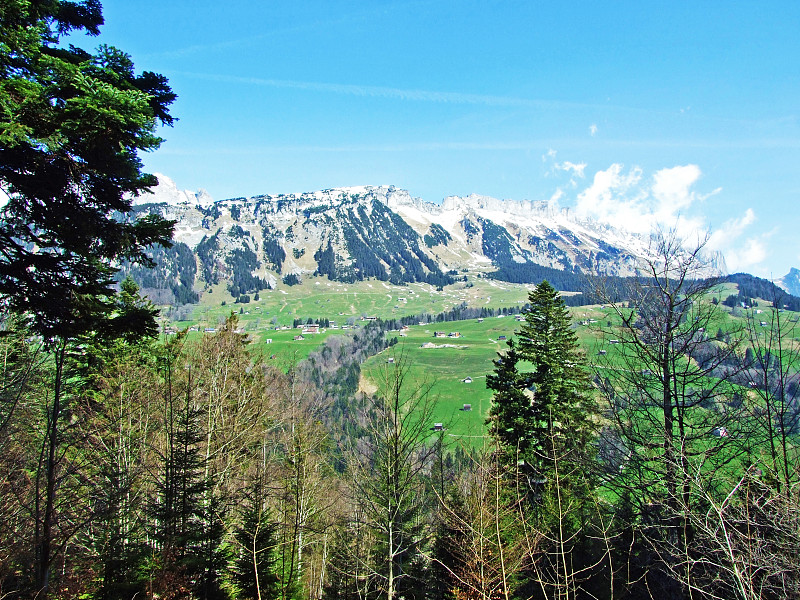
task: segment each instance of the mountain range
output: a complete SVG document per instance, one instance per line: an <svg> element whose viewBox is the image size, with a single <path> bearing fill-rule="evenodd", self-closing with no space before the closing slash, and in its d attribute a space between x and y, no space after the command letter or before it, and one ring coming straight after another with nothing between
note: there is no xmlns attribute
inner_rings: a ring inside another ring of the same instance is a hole
<svg viewBox="0 0 800 600"><path fill-rule="evenodd" d="M136 211L157 213L176 222L173 248L155 250L156 270L129 269L145 288L169 290L162 302L196 302L196 290L224 282L235 299L281 283L290 285L309 275L321 275L337 281L350 282L371 278L396 283L426 282L436 286L448 285L467 272L479 272L491 278L528 284L545 278L562 281L561 289L570 289L570 279L583 275L634 276L638 259L646 254L648 239L621 229L577 217L568 209L549 202L503 200L477 195L446 197L441 204L426 202L395 186L359 186L296 194L263 195L214 201L206 191L181 191L169 178L159 174L159 186L135 200Z"/></svg>

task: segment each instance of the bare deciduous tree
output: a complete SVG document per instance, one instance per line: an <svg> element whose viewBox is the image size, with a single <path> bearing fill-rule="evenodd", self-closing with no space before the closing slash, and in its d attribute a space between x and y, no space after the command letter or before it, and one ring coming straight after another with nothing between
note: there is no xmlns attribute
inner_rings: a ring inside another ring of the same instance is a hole
<svg viewBox="0 0 800 600"><path fill-rule="evenodd" d="M349 464L352 501L359 506L364 529L377 544L370 561L355 556L360 568L368 568L373 586L389 600L394 600L402 586L409 583L409 566L429 534L429 527L421 513L426 496L423 475L435 450L432 440L434 399L430 392L430 384L424 381L413 381L406 360L399 352L392 362L384 365L376 394L371 401L366 418L368 436L358 441L351 450Z"/></svg>
<svg viewBox="0 0 800 600"><path fill-rule="evenodd" d="M673 231L652 235L649 252L641 267L640 275L624 291L624 301L607 298L614 320L604 333L608 349L595 373L607 403L605 439L601 452L607 459L607 485L635 503L636 521L655 546L674 549L690 545L692 533L688 521L693 508L692 473L700 466L709 473L721 470L746 451L736 442L748 433L748 422L730 401L737 391L736 376L742 366L739 358L742 336L731 330L725 340L710 339L706 331L716 331L725 317L721 308L711 300L719 283L705 254L705 241L689 245ZM660 568L678 561L676 557L664 556Z"/></svg>

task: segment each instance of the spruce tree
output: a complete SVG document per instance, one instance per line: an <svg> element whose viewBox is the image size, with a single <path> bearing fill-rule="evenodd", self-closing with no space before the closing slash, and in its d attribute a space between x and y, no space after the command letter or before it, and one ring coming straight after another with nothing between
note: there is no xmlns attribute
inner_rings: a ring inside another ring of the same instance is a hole
<svg viewBox="0 0 800 600"><path fill-rule="evenodd" d="M546 597L559 596L582 585L578 579L589 578L600 557L594 551L590 526L590 516L595 507L593 465L597 409L591 393L589 378L567 308L559 293L545 280L529 296L529 307L523 312L524 323L508 345L508 350L496 360L494 373L487 377L487 386L495 392L490 413L490 431L497 441L506 470L512 476L504 501L517 506L521 519L514 530L507 532L510 538L538 539L538 549L530 548L532 563L527 584L522 582L523 595L528 596L544 593Z"/></svg>
<svg viewBox="0 0 800 600"><path fill-rule="evenodd" d="M142 312L125 323L115 320L118 312L114 276L122 260L151 264L146 251L151 244L170 245L173 223L155 215L137 215L133 210L133 199L157 183L156 177L142 173L139 152L157 149L163 141L156 134L157 125L173 123L168 107L176 97L163 76L148 71L137 75L130 57L118 49L103 45L93 54L67 43L65 35L97 35L103 22L100 0L4 0L0 6L0 243L0 306L25 318L33 334L41 336L53 359L52 384L47 400L45 424L36 465L37 497L32 510L36 524L32 542L33 584L37 597L44 600L58 584L58 554L66 548L69 535L61 525L71 521L61 510L73 504L64 497L63 474L68 461L70 437L67 433L76 429L71 419L81 382L70 360L84 350L82 338L125 333L133 337L147 329L152 318ZM124 332L116 326L132 326Z"/></svg>
<svg viewBox="0 0 800 600"><path fill-rule="evenodd" d="M153 525L152 537L158 557L151 585L155 593L178 588L189 590L193 582L205 586L207 532L202 529L206 521L203 500L209 485L202 477L204 464L200 449L202 433L198 422L200 414L192 397L193 385L190 368L182 390L177 389L175 364L180 356L181 335L166 346L163 359L164 416L164 450L156 483L156 498L151 510Z"/></svg>
<svg viewBox="0 0 800 600"><path fill-rule="evenodd" d="M524 312L525 321L517 334L520 356L532 365L532 370L522 376L533 394L531 444L538 459L530 457L545 477L551 468L545 465L557 459L583 469L588 466L587 460L592 456L592 443L596 430L597 405L591 395L589 375L584 366L585 360L572 327L569 311L560 295L547 281L543 281L529 296L530 308Z"/></svg>
<svg viewBox="0 0 800 600"><path fill-rule="evenodd" d="M584 358L571 325L568 309L559 294L546 280L529 294L529 306L523 313L524 323L516 334L518 339L508 341L508 350L496 360L494 373L487 377L487 386L496 393L490 413L490 431L507 453L512 453L531 467L539 478L547 478L554 458L576 464L581 463L592 456L592 442L596 428L596 404L592 398L588 372L584 368Z"/></svg>
<svg viewBox="0 0 800 600"><path fill-rule="evenodd" d="M531 430L534 414L530 397L526 394L527 382L517 367L521 359L515 340L511 339L507 342L508 349L494 361L494 373L487 375L487 387L495 392L490 412L489 424L491 435L497 439L509 464L515 464L520 456L527 455L532 439Z"/></svg>
<svg viewBox="0 0 800 600"><path fill-rule="evenodd" d="M279 597L279 580L275 573L276 567L278 543L277 536L277 525L272 519L269 511L260 500L261 491L260 488L243 513L241 524L235 529L236 552L231 567L231 576L243 598L255 600L268 600Z"/></svg>

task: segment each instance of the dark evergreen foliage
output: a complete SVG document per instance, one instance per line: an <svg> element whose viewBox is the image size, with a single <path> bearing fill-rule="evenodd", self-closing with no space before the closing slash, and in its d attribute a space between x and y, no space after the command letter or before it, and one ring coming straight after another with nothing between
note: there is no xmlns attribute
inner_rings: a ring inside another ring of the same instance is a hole
<svg viewBox="0 0 800 600"><path fill-rule="evenodd" d="M233 224L228 233L229 236L234 238L241 239L246 237L250 237L250 232L245 230L238 224Z"/></svg>
<svg viewBox="0 0 800 600"><path fill-rule="evenodd" d="M157 480L157 495L151 509L154 527L151 533L160 557L155 575L158 580L171 581L176 577L187 583L201 581L206 570L209 548L219 546L220 539L211 540L207 537L218 531L217 527L207 531L208 524L204 499L209 483L202 478L204 464L199 445L203 437L198 423L199 412L192 400L192 384L190 375L185 389L174 389L172 385L175 354L171 353L180 341L176 339L168 349L162 361L165 381L164 396L164 421L167 445L162 458L161 471Z"/></svg>
<svg viewBox="0 0 800 600"><path fill-rule="evenodd" d="M432 223L429 229L430 233L425 235L423 239L428 248L432 248L441 245L446 245L453 239L448 232L440 225L436 223Z"/></svg>
<svg viewBox="0 0 800 600"><path fill-rule="evenodd" d="M508 349L496 359L494 373L487 376L487 387L495 391L490 420L492 434L498 438L514 462L520 458L532 465L538 477L547 476L547 464L553 460L556 452L567 465L570 461L589 462L594 431L592 420L597 411L595 403L591 398L588 374L583 368L584 358L578 347L577 337L571 326L570 316L560 294L545 280L529 294L529 304L523 312L525 320L514 340L509 340ZM553 445L556 438L560 441L557 450Z"/></svg>
<svg viewBox="0 0 800 600"><path fill-rule="evenodd" d="M398 284L414 282L425 282L438 286L453 283L452 277L442 273L439 267L419 248L420 237L402 218L381 203L373 203L371 214L360 204L357 209L350 208L339 217L348 224L342 229L348 252L353 258L353 264L347 267L334 264L337 279L341 281L353 281L373 278ZM320 253L320 258L330 262L330 257ZM323 268L330 274L329 262Z"/></svg>
<svg viewBox="0 0 800 600"><path fill-rule="evenodd" d="M491 221L479 217L478 222L482 230L482 248L484 255L497 265L517 264L514 260L512 249L513 240L505 228L497 225Z"/></svg>
<svg viewBox="0 0 800 600"><path fill-rule="evenodd" d="M236 546L232 569L233 580L242 595L243 600L271 600L279 597L278 577L275 573L277 558L277 525L271 518L269 510L262 505L260 498L262 494L258 492L243 511L242 519L235 531Z"/></svg>
<svg viewBox="0 0 800 600"><path fill-rule="evenodd" d="M278 237L272 233L266 226L263 231L263 249L268 261L273 267L276 272L280 272L282 268L282 265L286 257L286 254L282 246Z"/></svg>
<svg viewBox="0 0 800 600"><path fill-rule="evenodd" d="M207 218L204 221L204 226L205 228L207 223L215 221L220 218L221 212L218 203L214 203L209 207L197 206L197 209Z"/></svg>
<svg viewBox="0 0 800 600"><path fill-rule="evenodd" d="M322 246L314 253L314 258L318 265L315 273L316 275L327 276L332 280L336 280L336 257L330 240L328 240L327 246L324 251Z"/></svg>
<svg viewBox="0 0 800 600"><path fill-rule="evenodd" d="M282 280L285 285L290 286L298 285L301 283L299 277L294 273L290 273L285 275Z"/></svg>
<svg viewBox="0 0 800 600"><path fill-rule="evenodd" d="M157 183L155 176L142 174L138 152L156 149L162 140L153 133L158 123L172 124L169 107L175 96L162 76L148 72L137 75L130 57L114 47L101 46L94 55L73 46L63 47L59 38L68 31L97 34L103 21L99 1L28 3L14 0L4 3L0 25L0 106L0 186L9 196L0 213L0 294L12 310L29 315L36 330L48 338L66 333L68 326L76 332L91 324L83 315L101 309L114 293L113 278L118 261L127 260L149 264L145 249L152 244L169 245L173 223L149 214L137 218L131 211L133 198Z"/></svg>
<svg viewBox="0 0 800 600"><path fill-rule="evenodd" d="M258 276L253 275L253 271L259 268L260 264L255 253L246 245L241 248L238 248L231 251L225 260L230 278L228 289L235 298L243 294L260 291L269 287L268 282L264 279Z"/></svg>
<svg viewBox="0 0 800 600"><path fill-rule="evenodd" d="M731 275L725 276L723 280L730 283L735 283L738 287L738 296L734 302L743 302L748 305L752 305L752 299L757 298L761 298L772 303L779 308L786 308L793 311L800 311L800 298L792 295L780 288L771 281L751 275L743 273L737 273Z"/></svg>
<svg viewBox="0 0 800 600"><path fill-rule="evenodd" d="M207 285L219 284L219 267L216 260L216 254L219 248L218 232L210 236L204 236L195 249L200 263L202 277Z"/></svg>
<svg viewBox="0 0 800 600"><path fill-rule="evenodd" d="M152 246L147 249L147 254L155 265L151 268L145 267L129 262L124 263L116 277L121 280L124 276L129 275L135 279L143 289L168 290L173 294L173 305L193 304L199 302L199 296L193 289L197 272L197 262L194 254L185 243L176 243L172 247Z"/></svg>

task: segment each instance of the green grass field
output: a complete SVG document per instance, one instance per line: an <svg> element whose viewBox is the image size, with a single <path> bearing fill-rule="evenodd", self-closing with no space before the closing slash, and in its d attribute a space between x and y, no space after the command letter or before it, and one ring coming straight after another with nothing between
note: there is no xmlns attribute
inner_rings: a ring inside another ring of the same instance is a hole
<svg viewBox="0 0 800 600"><path fill-rule="evenodd" d="M361 317L374 316L385 319L423 313L438 314L463 303L473 307L502 308L523 305L531 286L498 282L470 275L466 283L461 282L439 291L427 284L397 286L377 281L342 284L323 278L308 278L300 285L261 292L259 301L236 305L221 285L206 295L188 320L169 324L181 328L196 327L200 336L205 327L218 327L232 311L238 315L240 325L253 341L252 348L283 369L305 358L329 336L348 332L341 327L360 323ZM485 438L485 422L491 402L491 392L486 387L486 375L492 371L497 352L505 349L504 336L509 339L520 326L512 316L410 326L407 332L389 332L388 337L398 336L398 345L366 361L362 366L365 389L373 388L382 368L387 367L389 358L404 362L413 381L429 383L436 405L431 423L444 423L446 437L469 446L480 446ZM598 363L607 368L621 367L607 332L617 320L608 306L584 306L571 309L575 330L590 366ZM707 334L714 336L718 328L727 333L743 325L744 312L720 307L720 319ZM329 319L331 327L295 340L301 330L291 327L294 319ZM443 333L460 332L459 338L434 338L436 330ZM721 295L735 292L728 285Z"/></svg>
<svg viewBox="0 0 800 600"><path fill-rule="evenodd" d="M486 387L486 375L492 372L497 353L506 349L506 341L500 337L510 339L521 325L511 316L469 320L411 326L404 337L400 337L397 345L366 361L362 367L365 377L373 382L380 378L380 372L390 358L394 358L396 364L403 361L412 379L417 382L428 381L431 386L431 394L437 401L431 424L439 422L444 424L447 436L460 440L469 446L482 445L486 430L485 423L490 408L492 392ZM577 324L590 319L606 322L609 318L608 309L596 307L577 307L571 311L579 339L585 348L603 345L593 324L583 325ZM461 335L457 338L434 338L436 331L446 334L457 332ZM465 404L471 404L471 411L463 410ZM430 344L438 347L423 347Z"/></svg>
<svg viewBox="0 0 800 600"><path fill-rule="evenodd" d="M463 303L473 307L489 307L497 309L525 304L530 286L498 282L468 274L468 282L459 282L440 291L428 284L413 284L398 286L378 281L368 281L346 284L329 281L326 277L307 278L299 285L290 287L282 285L276 290L265 290L259 293L259 300L244 304L235 304L223 285L215 286L211 291L204 294L200 303L186 320L166 323L163 325L180 328L197 327L201 333L206 328L217 328L233 312L238 315L240 326L251 336L255 348L269 355L288 356L303 359L330 334L342 333L341 329L330 329L299 342L292 339L300 332L296 329L275 329L292 325L295 319L327 319L338 327L360 323L361 317L372 316L387 319L425 313L436 314L447 311ZM266 343L267 338L273 340L271 345Z"/></svg>
<svg viewBox="0 0 800 600"><path fill-rule="evenodd" d="M491 393L486 387L486 376L493 368L492 361L497 351L505 347L505 342L497 339L501 336L511 336L517 324L512 317L497 318L493 317L480 322L474 320L411 326L404 337L400 337L397 345L366 361L362 367L365 377L373 381L379 377L379 371L392 356L397 364L403 363L413 380L430 384L432 396L436 401L431 427L436 422L444 423L447 435L462 438L467 437L480 443L485 432L484 422L489 410ZM437 331L447 334L458 332L461 338L434 338ZM470 410L464 410L464 404L472 405ZM422 347L431 344L435 347Z"/></svg>

